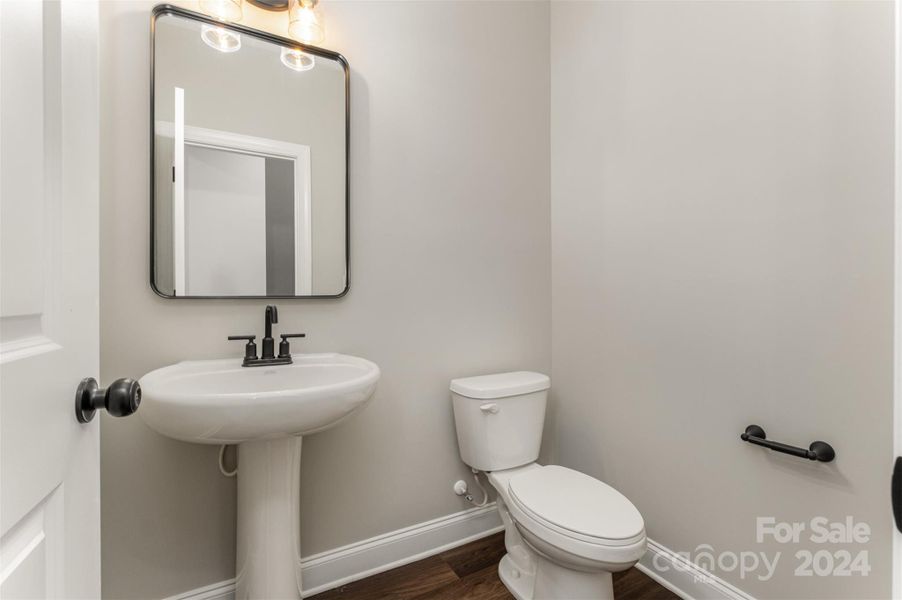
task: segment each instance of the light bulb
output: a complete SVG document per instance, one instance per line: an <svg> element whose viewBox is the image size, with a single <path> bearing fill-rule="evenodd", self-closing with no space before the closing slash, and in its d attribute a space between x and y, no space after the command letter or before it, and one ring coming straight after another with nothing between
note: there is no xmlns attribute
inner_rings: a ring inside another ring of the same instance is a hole
<svg viewBox="0 0 902 600"><path fill-rule="evenodd" d="M221 52L228 53L238 51L241 47L241 39L239 34L222 27L205 24L202 27L202 40L209 46Z"/></svg>
<svg viewBox="0 0 902 600"><path fill-rule="evenodd" d="M200 0L200 6L201 10L217 19L224 21L239 21L242 17L242 4L243 0Z"/></svg>
<svg viewBox="0 0 902 600"><path fill-rule="evenodd" d="M300 72L306 71L312 69L315 65L315 60L313 56L297 49L282 47L281 52L281 62L288 68Z"/></svg>
<svg viewBox="0 0 902 600"><path fill-rule="evenodd" d="M291 0L290 4L289 25L289 35L302 43L311 44L316 44L323 41L325 34L325 28L318 0Z"/></svg>

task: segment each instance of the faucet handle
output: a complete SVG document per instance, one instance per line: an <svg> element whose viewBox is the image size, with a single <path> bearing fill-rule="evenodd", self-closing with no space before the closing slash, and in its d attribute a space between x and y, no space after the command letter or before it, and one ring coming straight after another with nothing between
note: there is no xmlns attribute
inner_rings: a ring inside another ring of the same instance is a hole
<svg viewBox="0 0 902 600"><path fill-rule="evenodd" d="M255 335L234 335L228 336L228 340L232 341L239 340L247 340L247 343L245 347L245 361L257 359L257 350L254 341L256 337Z"/></svg>
<svg viewBox="0 0 902 600"><path fill-rule="evenodd" d="M280 334L281 340L279 347L279 358L290 358L290 348L288 340L290 338L302 338L306 337L306 333L294 333L292 334Z"/></svg>

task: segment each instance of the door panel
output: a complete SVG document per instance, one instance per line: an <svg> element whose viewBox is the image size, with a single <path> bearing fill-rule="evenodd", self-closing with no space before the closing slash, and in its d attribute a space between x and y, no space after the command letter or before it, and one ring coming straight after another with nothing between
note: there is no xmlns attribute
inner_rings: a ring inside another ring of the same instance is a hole
<svg viewBox="0 0 902 600"><path fill-rule="evenodd" d="M0 597L20 599L61 597L62 591L59 586L58 571L63 560L63 549L58 535L62 522L62 489L58 489L34 509L3 537L2 549L0 555L3 570L0 574Z"/></svg>
<svg viewBox="0 0 902 600"><path fill-rule="evenodd" d="M97 2L35 2L14 0L0 2L0 267L0 526L0 594L6 597L99 597L99 481L98 424L78 425L74 415L74 392L81 378L98 374L98 109Z"/></svg>

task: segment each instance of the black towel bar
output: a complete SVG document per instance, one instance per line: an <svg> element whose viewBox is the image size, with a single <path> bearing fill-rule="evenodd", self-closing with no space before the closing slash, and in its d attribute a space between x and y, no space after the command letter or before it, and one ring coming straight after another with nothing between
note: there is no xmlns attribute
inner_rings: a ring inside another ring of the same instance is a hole
<svg viewBox="0 0 902 600"><path fill-rule="evenodd" d="M811 460L816 460L822 462L830 462L835 459L836 453L831 445L822 441L816 441L812 442L807 450L803 448L769 440L767 440L765 432L760 426L754 425L749 425L740 437L744 441L770 449L779 452Z"/></svg>

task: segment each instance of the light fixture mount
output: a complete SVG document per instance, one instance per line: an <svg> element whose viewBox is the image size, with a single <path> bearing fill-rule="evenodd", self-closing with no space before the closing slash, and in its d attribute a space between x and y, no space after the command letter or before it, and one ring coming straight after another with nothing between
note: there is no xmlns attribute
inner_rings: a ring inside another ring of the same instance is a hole
<svg viewBox="0 0 902 600"><path fill-rule="evenodd" d="M289 0L246 0L251 4L262 9L277 12L287 10L289 6Z"/></svg>

